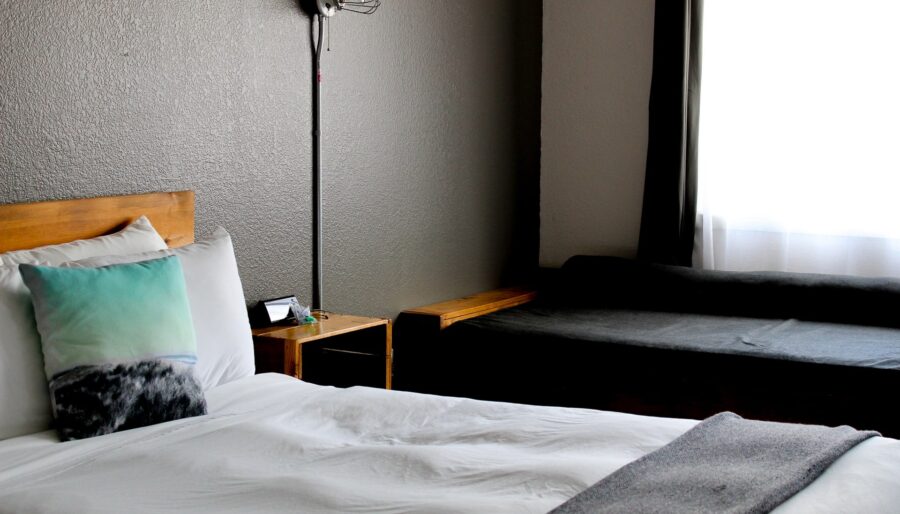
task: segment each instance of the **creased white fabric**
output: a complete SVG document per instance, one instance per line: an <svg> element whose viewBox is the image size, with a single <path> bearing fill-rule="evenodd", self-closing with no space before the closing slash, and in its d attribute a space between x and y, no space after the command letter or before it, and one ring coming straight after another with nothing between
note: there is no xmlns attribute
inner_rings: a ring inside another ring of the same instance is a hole
<svg viewBox="0 0 900 514"><path fill-rule="evenodd" d="M208 391L209 415L68 443L57 443L50 432L0 442L0 512L286 512L329 513L346 512L513 513L546 512L626 463L671 441L694 425L696 421L646 417L599 411L494 403L365 388L337 389L312 385L281 375L261 374L232 382ZM808 488L780 508L781 512L895 512L900 503L900 441L875 437L852 450Z"/></svg>

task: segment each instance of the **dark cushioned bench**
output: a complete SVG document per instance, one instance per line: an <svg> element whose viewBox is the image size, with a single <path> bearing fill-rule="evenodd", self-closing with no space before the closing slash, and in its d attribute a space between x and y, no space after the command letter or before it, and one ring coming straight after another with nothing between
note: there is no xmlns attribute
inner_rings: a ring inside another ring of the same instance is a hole
<svg viewBox="0 0 900 514"><path fill-rule="evenodd" d="M723 410L731 410L748 417L820 424L848 424L898 437L900 430L894 399L900 388L900 281L802 274L717 272L649 264L617 258L580 256L569 259L552 286L535 302L455 323L430 342L397 340L398 379L408 371L409 389L498 400L619 410L644 414L701 418Z"/></svg>

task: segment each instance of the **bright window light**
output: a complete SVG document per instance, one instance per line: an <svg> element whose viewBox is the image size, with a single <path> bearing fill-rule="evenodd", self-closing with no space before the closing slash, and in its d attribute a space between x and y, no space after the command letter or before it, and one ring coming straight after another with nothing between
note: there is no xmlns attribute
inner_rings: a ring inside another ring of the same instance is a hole
<svg viewBox="0 0 900 514"><path fill-rule="evenodd" d="M708 0L704 4L702 74L699 146L700 211L726 221L729 227L831 235L900 238L900 0Z"/></svg>

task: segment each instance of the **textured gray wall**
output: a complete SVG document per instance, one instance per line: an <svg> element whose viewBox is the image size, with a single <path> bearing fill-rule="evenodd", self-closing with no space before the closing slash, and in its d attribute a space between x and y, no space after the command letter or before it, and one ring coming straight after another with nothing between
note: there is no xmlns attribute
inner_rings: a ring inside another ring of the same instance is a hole
<svg viewBox="0 0 900 514"><path fill-rule="evenodd" d="M558 267L575 254L602 254L632 257L636 255L641 217L647 146L649 93L652 71L654 0L569 0L565 9L553 8L556 0L544 0L546 7L544 19L542 121L540 262L542 266Z"/></svg>
<svg viewBox="0 0 900 514"><path fill-rule="evenodd" d="M0 203L193 188L197 193L198 237L222 224L232 233L248 300L290 293L309 299L310 265L311 23L293 0L165 1L113 0L0 0ZM331 24L331 51L324 54L323 131L325 306L329 310L395 316L401 309L497 286L505 278L519 278L536 265L541 7L520 9L516 0L387 0L373 17L341 13Z"/></svg>

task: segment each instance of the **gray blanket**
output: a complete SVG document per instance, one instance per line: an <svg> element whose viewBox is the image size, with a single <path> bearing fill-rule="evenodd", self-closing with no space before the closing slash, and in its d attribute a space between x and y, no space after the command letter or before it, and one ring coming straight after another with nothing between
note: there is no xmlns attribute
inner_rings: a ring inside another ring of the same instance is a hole
<svg viewBox="0 0 900 514"><path fill-rule="evenodd" d="M746 420L729 411L710 417L667 445L619 469L554 510L553 514L588 513L754 513L769 512L817 478L831 463L860 442L878 434L874 432L862 432L846 426L833 428L818 426Z"/></svg>

